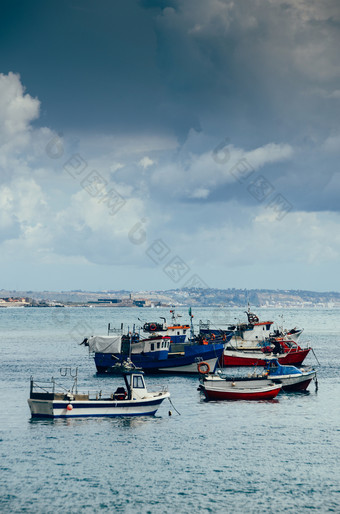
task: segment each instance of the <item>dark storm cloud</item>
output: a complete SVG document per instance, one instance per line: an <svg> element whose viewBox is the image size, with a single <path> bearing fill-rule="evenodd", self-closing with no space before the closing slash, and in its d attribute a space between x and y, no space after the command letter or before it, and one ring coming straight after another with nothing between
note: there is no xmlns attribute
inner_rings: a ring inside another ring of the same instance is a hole
<svg viewBox="0 0 340 514"><path fill-rule="evenodd" d="M337 118L334 114L330 120L323 116L324 108L330 115L334 106L312 95L312 89L317 86L332 90L339 81L339 32L336 24L328 19L327 7L323 18L312 9L312 4L300 2L282 5L276 2L200 2L187 0L187 2L178 2L176 9L168 8L155 18L159 62L170 99L176 103L178 111L182 105L195 112L201 122L210 123L212 131L223 129L231 134L236 143L248 141L255 145L265 142L274 134L278 140L290 141L295 140L312 128L326 132L329 126L337 127Z"/></svg>
<svg viewBox="0 0 340 514"><path fill-rule="evenodd" d="M163 94L159 73L154 62L156 41L151 24L152 18L134 2L100 0L95 4L91 1L64 1L56 3L38 1L28 6L18 2L1 17L1 32L6 35L7 52L2 61L2 72L15 71L20 73L28 89L35 92L44 106L42 123L48 122L61 129L84 127L85 123L90 128L125 130L133 126L151 131L157 125L160 116L158 110Z"/></svg>
<svg viewBox="0 0 340 514"><path fill-rule="evenodd" d="M35 91L43 105L44 122L58 120L59 128L92 126L99 129L118 130L174 131L183 138L190 128L209 130L218 134L226 131L236 144L256 146L268 142L268 136L274 133L277 140L289 142L301 136L301 130L308 131L317 124L321 132L338 125L334 115L326 120L322 111L331 116L335 103L312 95L312 90L318 87L332 92L338 82L339 58L339 10L335 2L325 2L321 5L315 2L236 2L211 0L161 1L118 1L101 0L95 4L91 1L64 0L57 3L39 1L29 4L22 2L11 3L1 18L2 40L8 47L2 62L3 72L18 71L30 91Z"/></svg>
<svg viewBox="0 0 340 514"><path fill-rule="evenodd" d="M167 92L169 108L175 112L186 111L185 121L196 119L195 129L209 135L200 150L207 153L213 137L217 143L226 139L232 144L249 150L270 142L291 144L295 155L286 163L266 165L262 173L276 190L287 197L295 210L340 210L335 198L340 195L338 175L338 149L334 148L329 152L325 143L329 137L339 135L339 94L340 84L339 30L340 10L337 2L329 1L324 3L297 1L281 4L277 2L238 2L218 1L204 2L188 0L164 9L154 17L157 42L158 62ZM227 201L236 197L240 203L253 204L254 200L237 184L221 186L202 201ZM205 173L209 181L209 168ZM190 128L182 123L183 130Z"/></svg>
<svg viewBox="0 0 340 514"><path fill-rule="evenodd" d="M2 59L3 71L19 71L28 90L38 97L42 105L40 123L61 130L116 133L132 136L142 133L175 135L183 147L188 141L192 130L204 135L196 148L183 149L169 158L173 167L181 166L180 159L190 160L190 155L212 154L215 147L226 139L236 147L249 151L270 144L290 144L295 151L287 162L265 164L263 173L276 189L289 198L296 210L337 209L334 192L338 190L337 148L330 150L325 142L340 133L339 122L340 91L339 78L339 7L335 0L319 1L296 0L283 3L273 1L185 0L98 1L95 5L92 1L64 0L57 3L39 1L29 4L20 1L8 3L1 19L1 38L7 49ZM250 201L238 184L228 183L212 189L204 201L227 201L236 197L241 203ZM159 168L170 165L168 156L156 156ZM205 172L209 182L209 162ZM203 178L197 187L205 187Z"/></svg>

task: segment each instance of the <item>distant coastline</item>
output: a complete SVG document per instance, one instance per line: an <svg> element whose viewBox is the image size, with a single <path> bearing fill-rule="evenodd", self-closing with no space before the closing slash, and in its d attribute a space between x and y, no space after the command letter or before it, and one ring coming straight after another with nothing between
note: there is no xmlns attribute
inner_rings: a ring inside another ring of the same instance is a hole
<svg viewBox="0 0 340 514"><path fill-rule="evenodd" d="M145 291L133 292L126 290L88 291L77 290L69 291L30 291L0 290L0 308L31 307L93 307L97 308L118 307L144 308L182 306L241 308L245 307L248 303L253 307L264 308L321 308L336 309L340 308L340 292L318 292L298 290L224 289L194 289L176 289L160 291Z"/></svg>

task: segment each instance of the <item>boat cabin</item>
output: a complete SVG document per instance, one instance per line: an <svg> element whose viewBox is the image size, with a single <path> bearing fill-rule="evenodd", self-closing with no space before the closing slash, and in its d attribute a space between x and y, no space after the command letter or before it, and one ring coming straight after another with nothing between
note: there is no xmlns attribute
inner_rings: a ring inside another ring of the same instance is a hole
<svg viewBox="0 0 340 514"><path fill-rule="evenodd" d="M87 344L90 352L108 354L127 356L131 354L138 354L161 353L164 359L169 351L170 343L170 336L161 336L155 334L146 339L141 339L128 336L93 336L87 339Z"/></svg>
<svg viewBox="0 0 340 514"><path fill-rule="evenodd" d="M189 333L190 329L190 325L174 325L168 326L165 324L154 322L150 323L145 323L143 326L143 331L148 333L161 332L166 332L166 335L172 338L180 336L184 337L183 341L180 342L184 342L184 340Z"/></svg>
<svg viewBox="0 0 340 514"><path fill-rule="evenodd" d="M297 375L301 374L301 370L300 370L294 366L282 365L279 363L277 359L269 359L265 361L265 372L266 372L271 376L275 376L275 377L279 376L290 375Z"/></svg>
<svg viewBox="0 0 340 514"><path fill-rule="evenodd" d="M174 310L170 310L171 316L171 325L167 325L166 318L162 317L163 323L156 322L152 322L144 323L142 328L144 332L150 333L161 332L165 332L165 335L170 337L172 343L184 343L190 333L190 325L178 323L177 319L181 315L176 315Z"/></svg>
<svg viewBox="0 0 340 514"><path fill-rule="evenodd" d="M144 379L144 375L143 371L135 371L131 372L124 373L124 379L127 391L126 398L121 398L124 399L139 400L147 395L147 390ZM116 391L115 395L118 392Z"/></svg>
<svg viewBox="0 0 340 514"><path fill-rule="evenodd" d="M144 332L162 332L167 330L167 328L164 324L156 322L149 322L144 324L142 328Z"/></svg>

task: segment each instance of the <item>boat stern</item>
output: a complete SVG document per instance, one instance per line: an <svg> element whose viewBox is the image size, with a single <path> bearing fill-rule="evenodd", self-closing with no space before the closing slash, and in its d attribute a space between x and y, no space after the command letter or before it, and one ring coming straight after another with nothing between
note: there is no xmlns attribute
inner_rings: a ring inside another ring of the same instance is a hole
<svg viewBox="0 0 340 514"><path fill-rule="evenodd" d="M53 401L51 400L41 400L29 398L28 400L28 404L31 412L31 416L34 417L52 417L54 416L53 409Z"/></svg>

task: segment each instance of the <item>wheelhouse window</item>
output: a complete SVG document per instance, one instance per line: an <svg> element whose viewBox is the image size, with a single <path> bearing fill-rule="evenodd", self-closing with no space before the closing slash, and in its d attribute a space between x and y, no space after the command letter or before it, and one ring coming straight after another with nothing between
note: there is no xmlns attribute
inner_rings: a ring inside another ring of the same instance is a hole
<svg viewBox="0 0 340 514"><path fill-rule="evenodd" d="M142 376L133 376L133 388L137 389L140 388L144 388L144 382Z"/></svg>
<svg viewBox="0 0 340 514"><path fill-rule="evenodd" d="M154 351L154 343L151 343L151 351Z"/></svg>
<svg viewBox="0 0 340 514"><path fill-rule="evenodd" d="M157 349L161 348L160 347L160 342L157 342Z"/></svg>

